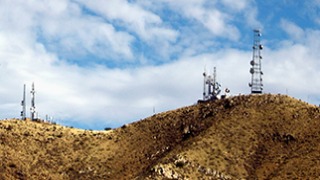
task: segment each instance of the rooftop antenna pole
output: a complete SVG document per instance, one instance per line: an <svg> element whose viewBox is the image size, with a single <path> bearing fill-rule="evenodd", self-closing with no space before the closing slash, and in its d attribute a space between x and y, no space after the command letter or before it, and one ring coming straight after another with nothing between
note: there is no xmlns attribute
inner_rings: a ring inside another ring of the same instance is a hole
<svg viewBox="0 0 320 180"><path fill-rule="evenodd" d="M22 99L21 103L22 108L21 115L22 120L26 120L26 86L24 83L23 92L23 101Z"/></svg>
<svg viewBox="0 0 320 180"><path fill-rule="evenodd" d="M261 33L262 32L258 29L254 29L256 30L253 30L254 34L253 49L253 56L251 62L250 60L251 69L250 67L250 72L252 76L251 78L251 82L249 83L249 87L251 87L251 94L261 94L263 89L262 78L263 73L261 69L261 61L262 59L261 52L263 48L260 41Z"/></svg>
<svg viewBox="0 0 320 180"><path fill-rule="evenodd" d="M31 120L36 120L36 116L35 105L35 90L34 83L32 83L32 89L30 93L31 93L31 106L30 110L31 114Z"/></svg>

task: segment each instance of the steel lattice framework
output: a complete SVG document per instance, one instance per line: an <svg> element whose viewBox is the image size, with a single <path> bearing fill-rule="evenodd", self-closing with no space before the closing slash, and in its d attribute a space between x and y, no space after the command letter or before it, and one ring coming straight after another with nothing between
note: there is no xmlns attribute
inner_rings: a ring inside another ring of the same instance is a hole
<svg viewBox="0 0 320 180"><path fill-rule="evenodd" d="M261 94L263 89L262 77L263 73L261 67L261 61L262 59L261 52L263 48L263 47L261 44L260 37L261 39L261 31L257 29L256 29L252 32L254 32L253 51L253 56L251 62L250 60L251 69L250 67L250 72L252 76L251 81L249 84L249 87L251 87L251 93L254 94Z"/></svg>

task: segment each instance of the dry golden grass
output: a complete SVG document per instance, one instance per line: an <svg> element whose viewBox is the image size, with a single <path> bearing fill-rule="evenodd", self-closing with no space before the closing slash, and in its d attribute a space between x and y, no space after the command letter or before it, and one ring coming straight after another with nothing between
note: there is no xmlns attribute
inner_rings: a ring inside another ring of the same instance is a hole
<svg viewBox="0 0 320 180"><path fill-rule="evenodd" d="M320 117L319 108L286 96L274 95L259 95L255 96L240 96L203 105L198 107L200 111L212 114L204 119L209 119L214 123L207 129L201 132L197 137L191 138L178 145L155 165L150 174L146 175L145 178L156 179L170 178L191 179L290 179L298 178L305 179L315 179L320 177L320 135ZM176 163L181 161L185 163Z"/></svg>
<svg viewBox="0 0 320 180"><path fill-rule="evenodd" d="M316 178L320 177L320 125L320 117L319 108L286 96L274 95L239 96L213 102L200 104L158 114L140 121L109 131L90 131L64 127L57 125L35 122L16 120L10 120L0 121L0 179L144 179L273 179Z"/></svg>

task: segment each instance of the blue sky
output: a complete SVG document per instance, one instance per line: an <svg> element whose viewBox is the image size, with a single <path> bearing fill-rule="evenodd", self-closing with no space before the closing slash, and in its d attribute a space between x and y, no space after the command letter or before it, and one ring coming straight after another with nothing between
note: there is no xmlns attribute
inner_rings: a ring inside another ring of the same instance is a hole
<svg viewBox="0 0 320 180"><path fill-rule="evenodd" d="M279 93L286 94L313 104L320 104L319 62L320 36L319 0L300 1L292 0L275 0L265 1L243 0L177 0L173 1L167 0L148 1L144 0L73 0L47 1L2 0L0 4L0 96L1 100L0 119L19 117L21 109L20 105L23 84L27 85L29 92L33 81L36 87L36 108L40 118L51 117L60 124L89 129L102 129L106 127L118 127L123 124L133 122L153 115L153 111L161 112L193 104L202 97L202 73L205 67L210 74L214 66L217 66L218 80L223 88L229 88L232 95L250 94L248 84L250 77L249 71L252 54L253 29L258 28L262 31L262 42L265 48L262 53L263 59L262 66L264 73L263 80L265 93ZM29 93L26 100L30 101Z"/></svg>

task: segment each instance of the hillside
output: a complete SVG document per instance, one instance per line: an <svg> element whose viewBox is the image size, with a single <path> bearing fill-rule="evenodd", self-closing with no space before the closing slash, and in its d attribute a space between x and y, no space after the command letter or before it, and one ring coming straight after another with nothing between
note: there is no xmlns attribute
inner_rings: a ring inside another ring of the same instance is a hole
<svg viewBox="0 0 320 180"><path fill-rule="evenodd" d="M158 114L140 121L109 131L88 131L64 127L57 125L35 122L16 120L6 120L0 121L0 179L161 179L241 179L271 179L316 178L320 177L320 117L319 108L300 101L287 96L267 95L244 95L208 103L203 103Z"/></svg>

